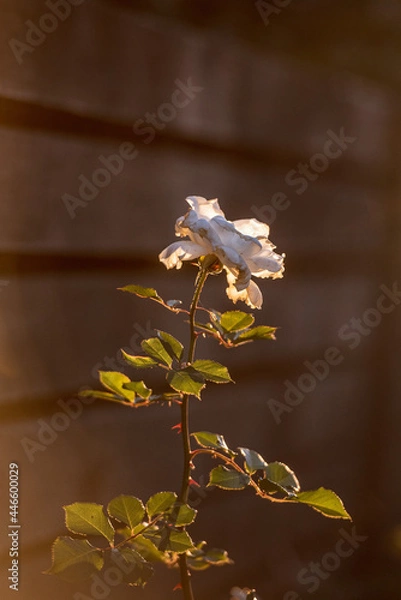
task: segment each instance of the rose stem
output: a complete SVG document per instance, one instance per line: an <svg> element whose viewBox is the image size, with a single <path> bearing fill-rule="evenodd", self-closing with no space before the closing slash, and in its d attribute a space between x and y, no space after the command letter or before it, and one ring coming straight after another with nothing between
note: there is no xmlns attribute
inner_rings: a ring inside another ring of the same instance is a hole
<svg viewBox="0 0 401 600"><path fill-rule="evenodd" d="M184 396L181 406L181 422L184 458L184 465L180 501L186 503L188 499L190 477L191 475L191 448L189 418L189 394ZM188 352L187 362L192 363L194 359L195 349L197 336L195 330L195 318L199 300L204 284L208 275L208 271L202 267L197 277L195 291L192 300L190 310L190 340ZM190 576L188 570L186 554L182 553L179 558L181 579L181 583L185 600L194 600Z"/></svg>

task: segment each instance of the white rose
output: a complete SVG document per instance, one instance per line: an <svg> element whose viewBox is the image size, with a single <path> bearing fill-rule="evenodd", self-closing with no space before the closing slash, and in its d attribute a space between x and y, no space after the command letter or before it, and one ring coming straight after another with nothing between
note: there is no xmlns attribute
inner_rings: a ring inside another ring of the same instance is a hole
<svg viewBox="0 0 401 600"><path fill-rule="evenodd" d="M231 222L227 220L216 199L210 200L197 196L191 196L186 199L191 208L187 213L176 221L175 230L178 237L189 239L172 243L160 253L159 259L169 269L174 267L181 268L183 261L193 260L202 256L213 255L217 257L226 271L228 286L226 291L229 298L235 303L239 300L243 301L252 308L261 308L263 300L261 290L252 279L252 275L262 278L282 278L284 270L284 255L277 254L273 251L275 246L267 239L270 231L268 225L255 219L244 219Z"/></svg>

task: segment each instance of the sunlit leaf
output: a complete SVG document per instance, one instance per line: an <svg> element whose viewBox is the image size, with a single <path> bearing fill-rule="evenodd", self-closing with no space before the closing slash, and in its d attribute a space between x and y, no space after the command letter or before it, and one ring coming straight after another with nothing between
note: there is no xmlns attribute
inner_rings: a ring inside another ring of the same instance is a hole
<svg viewBox="0 0 401 600"><path fill-rule="evenodd" d="M121 581L132 586L144 587L152 576L154 572L152 565L147 562L136 550L131 547L123 546L125 547L112 549L110 556L105 564L105 570L110 567L115 569L117 567L121 574Z"/></svg>
<svg viewBox="0 0 401 600"><path fill-rule="evenodd" d="M205 558L207 562L211 565L216 566L220 566L234 563L228 556L228 552L224 550L220 549L213 548L208 550L205 554Z"/></svg>
<svg viewBox="0 0 401 600"><path fill-rule="evenodd" d="M193 542L189 535L186 531L180 531L170 530L168 536L168 540L166 550L167 550L181 554L185 552L193 547Z"/></svg>
<svg viewBox="0 0 401 600"><path fill-rule="evenodd" d="M102 385L111 391L124 398L132 402L135 398L135 392L125 389L123 386L131 381L129 377L124 374L120 372L114 371L99 371L99 378Z"/></svg>
<svg viewBox="0 0 401 600"><path fill-rule="evenodd" d="M249 474L253 474L258 470L263 469L269 465L267 463L262 456L253 450L246 448L238 448L245 460L246 469Z"/></svg>
<svg viewBox="0 0 401 600"><path fill-rule="evenodd" d="M165 562L165 554L159 550L151 540L147 538L143 535L138 535L128 544L139 552L147 561L154 562Z"/></svg>
<svg viewBox="0 0 401 600"><path fill-rule="evenodd" d="M145 514L145 508L142 502L137 498L127 495L120 495L112 500L109 504L107 508L109 515L114 518L129 526L131 530L143 521Z"/></svg>
<svg viewBox="0 0 401 600"><path fill-rule="evenodd" d="M118 289L135 295L141 298L145 298L153 300L160 304L169 310L177 313L182 309L178 308L181 306L182 302L181 300L174 299L166 301L163 300L154 288L147 287L131 284Z"/></svg>
<svg viewBox="0 0 401 600"><path fill-rule="evenodd" d="M151 389L147 387L143 381L130 381L129 383L125 384L124 384L123 388L135 392L135 394L146 400L150 397L152 393Z"/></svg>
<svg viewBox="0 0 401 600"><path fill-rule="evenodd" d="M333 491L320 487L319 489L311 491L302 492L298 493L296 497L293 501L302 503L310 506L317 511L330 518L339 518L352 520L350 515L346 510L342 501Z"/></svg>
<svg viewBox="0 0 401 600"><path fill-rule="evenodd" d="M230 375L226 367L214 361L210 360L195 360L191 366L198 372L207 380L217 383L227 383L232 382Z"/></svg>
<svg viewBox="0 0 401 600"><path fill-rule="evenodd" d="M214 485L220 488L227 490L240 490L245 488L249 484L250 480L249 476L237 471L233 469L229 469L221 465L219 465L210 472L210 478L208 486Z"/></svg>
<svg viewBox="0 0 401 600"><path fill-rule="evenodd" d="M260 340L275 340L275 333L278 328L266 326L258 326L249 330L242 332L234 342L236 344L247 341Z"/></svg>
<svg viewBox="0 0 401 600"><path fill-rule="evenodd" d="M123 350L120 350L125 360L132 366L136 368L148 368L157 365L157 361L153 360L150 356L134 356L127 353Z"/></svg>
<svg viewBox="0 0 401 600"><path fill-rule="evenodd" d="M141 346L144 351L153 359L170 367L171 367L173 361L174 355L171 349L170 352L159 338L149 338L141 342Z"/></svg>
<svg viewBox="0 0 401 600"><path fill-rule="evenodd" d="M167 380L169 384L175 391L193 395L200 399L200 392L205 386L203 378L195 371L189 367L186 368L178 371L169 371L167 374Z"/></svg>
<svg viewBox="0 0 401 600"><path fill-rule="evenodd" d="M177 499L177 495L173 492L159 492L152 496L151 496L146 504L146 509L148 513L150 519L159 514L168 511L175 503Z"/></svg>
<svg viewBox="0 0 401 600"><path fill-rule="evenodd" d="M100 399L108 400L110 401L121 402L122 400L121 396L117 396L109 392L104 392L96 390L92 390L88 389L86 390L82 390L79 394L80 397L90 397Z"/></svg>
<svg viewBox="0 0 401 600"><path fill-rule="evenodd" d="M222 314L220 318L220 324L224 331L227 332L241 331L248 328L253 324L255 320L252 314L247 313L239 311L229 311Z"/></svg>
<svg viewBox="0 0 401 600"><path fill-rule="evenodd" d="M296 492L300 490L300 484L298 479L295 474L286 464L279 462L272 462L264 469L266 478L271 482L287 490L294 491Z"/></svg>
<svg viewBox="0 0 401 600"><path fill-rule="evenodd" d="M131 284L133 285L128 285L118 289L135 295L142 298L148 298L157 300L162 302L162 298L159 295L154 288L144 287L139 285Z"/></svg>
<svg viewBox="0 0 401 600"><path fill-rule="evenodd" d="M84 535L100 535L104 537L111 543L114 538L114 529L103 511L103 505L92 503L81 503L77 502L63 507L65 511L65 515L66 525L69 530L74 533Z"/></svg>
<svg viewBox="0 0 401 600"><path fill-rule="evenodd" d="M233 457L237 454L228 447L224 437L220 434L217 434L205 431L200 431L192 434L196 441L201 447L219 450L224 452Z"/></svg>
<svg viewBox="0 0 401 600"><path fill-rule="evenodd" d="M184 347L180 341L170 334L159 330L157 330L157 335L167 347L167 350L171 356L171 352L177 360L181 360L183 353Z"/></svg>
<svg viewBox="0 0 401 600"><path fill-rule="evenodd" d="M55 574L62 575L69 581L77 581L89 578L93 573L102 569L104 563L102 553L91 545L87 540L74 539L70 537L58 537L55 541L52 547L52 567L45 572L48 574Z"/></svg>
<svg viewBox="0 0 401 600"><path fill-rule="evenodd" d="M172 509L169 515L169 522L176 527L188 526L188 525L192 524L195 519L197 512L195 509L186 504L182 504L177 503Z"/></svg>
<svg viewBox="0 0 401 600"><path fill-rule="evenodd" d="M204 570L213 566L221 566L233 564L233 561L228 556L227 551L217 548L205 549L206 542L201 542L193 548L187 551L186 555L189 568L195 570Z"/></svg>

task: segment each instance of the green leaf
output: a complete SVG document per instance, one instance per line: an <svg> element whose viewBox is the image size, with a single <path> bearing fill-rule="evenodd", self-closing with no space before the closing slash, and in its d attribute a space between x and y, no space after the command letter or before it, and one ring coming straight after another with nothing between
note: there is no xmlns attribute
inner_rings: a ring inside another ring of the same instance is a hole
<svg viewBox="0 0 401 600"><path fill-rule="evenodd" d="M153 359L170 367L171 367L173 361L174 355L171 350L169 352L165 346L160 339L156 338L151 338L142 341L141 346L144 351Z"/></svg>
<svg viewBox="0 0 401 600"><path fill-rule="evenodd" d="M193 523L198 512L187 504L177 503L171 511L170 515L169 522L176 527L188 526Z"/></svg>
<svg viewBox="0 0 401 600"><path fill-rule="evenodd" d="M187 551L187 560L189 568L196 570L204 570L212 566L220 566L233 564L233 561L228 556L227 551L220 549L213 548L206 551L203 550L200 543L195 549Z"/></svg>
<svg viewBox="0 0 401 600"><path fill-rule="evenodd" d="M47 574L61 574L69 581L76 581L89 578L93 573L102 569L104 563L102 553L91 545L87 540L80 540L67 537L58 537L55 541L52 547L52 564L51 568L44 572Z"/></svg>
<svg viewBox="0 0 401 600"><path fill-rule="evenodd" d="M113 548L109 559L105 565L105 568L110 567L118 568L122 576L122 581L132 586L144 587L154 573L153 567L135 550L131 547L126 546L121 548Z"/></svg>
<svg viewBox="0 0 401 600"><path fill-rule="evenodd" d="M157 362L148 356L134 356L127 353L123 350L120 350L125 360L132 366L136 368L148 368L157 365Z"/></svg>
<svg viewBox="0 0 401 600"><path fill-rule="evenodd" d="M84 535L100 535L104 537L111 543L114 538L114 529L103 511L103 505L92 503L79 503L77 502L70 505L64 506L66 523L67 528L74 533Z"/></svg>
<svg viewBox="0 0 401 600"><path fill-rule="evenodd" d="M120 396L132 402L135 398L135 393L123 388L124 384L130 383L131 379L124 374L120 372L112 371L99 371L99 375L100 381L106 388Z"/></svg>
<svg viewBox="0 0 401 600"><path fill-rule="evenodd" d="M121 402L122 400L121 396L117 396L113 394L108 392L104 392L96 390L91 390L87 389L80 392L79 391L79 396L82 397L90 397L118 402Z"/></svg>
<svg viewBox="0 0 401 600"><path fill-rule="evenodd" d="M151 389L147 387L143 381L130 381L129 383L125 384L124 383L123 389L134 391L136 395L140 396L141 398L146 400L150 397L152 393Z"/></svg>
<svg viewBox="0 0 401 600"><path fill-rule="evenodd" d="M177 360L180 361L183 355L184 347L181 342L171 335L165 332L158 330L156 330L159 337L167 348L166 348L171 356L171 352Z"/></svg>
<svg viewBox="0 0 401 600"><path fill-rule="evenodd" d="M131 530L143 521L145 514L145 508L142 502L138 499L132 496L124 495L120 495L112 500L109 504L107 508L109 515L114 518L129 526Z"/></svg>
<svg viewBox="0 0 401 600"><path fill-rule="evenodd" d="M191 570L202 571L208 569L211 565L206 559L203 555L196 556L192 557L192 555L187 555L187 562L188 566Z"/></svg>
<svg viewBox="0 0 401 600"><path fill-rule="evenodd" d="M146 504L146 508L150 519L159 514L164 513L170 509L175 503L177 499L177 495L173 492L159 492L152 496L151 496Z"/></svg>
<svg viewBox="0 0 401 600"><path fill-rule="evenodd" d="M350 515L346 510L342 501L333 491L320 487L319 489L311 491L301 492L291 501L307 504L317 511L330 518L339 518L352 520Z"/></svg>
<svg viewBox="0 0 401 600"><path fill-rule="evenodd" d="M267 463L261 455L254 451L247 448L239 448L240 452L245 459L245 466L248 473L251 474L255 473L258 470L263 469L269 465Z"/></svg>
<svg viewBox="0 0 401 600"><path fill-rule="evenodd" d="M205 431L200 432L196 432L192 434L196 441L201 447L214 449L225 452L232 457L237 454L228 447L224 437L222 435L209 432Z"/></svg>
<svg viewBox="0 0 401 600"><path fill-rule="evenodd" d="M192 540L186 531L180 531L170 530L169 533L167 546L166 550L181 554L191 549L194 545Z"/></svg>
<svg viewBox="0 0 401 600"><path fill-rule="evenodd" d="M118 288L119 290L131 293L141 298L145 298L153 300L161 304L166 308L176 313L180 311L180 306L182 303L182 301L174 299L165 302L160 296L154 288L145 287L138 285L128 285L122 288Z"/></svg>
<svg viewBox="0 0 401 600"><path fill-rule="evenodd" d="M167 380L169 384L175 391L193 395L200 399L200 392L205 386L203 378L194 370L189 367L178 371L171 371L167 373Z"/></svg>
<svg viewBox="0 0 401 600"><path fill-rule="evenodd" d="M234 342L236 344L241 343L246 341L261 340L275 340L275 333L278 328L266 326L258 326L240 334Z"/></svg>
<svg viewBox="0 0 401 600"><path fill-rule="evenodd" d="M226 367L214 361L210 360L195 360L191 366L198 372L207 380L217 383L228 383L233 381L230 376L228 371Z"/></svg>
<svg viewBox="0 0 401 600"><path fill-rule="evenodd" d="M259 479L258 484L259 488L264 492L270 495L272 495L280 491L283 495L288 497L290 493L288 490L282 487L278 484L272 482L268 479L264 478L263 479Z"/></svg>
<svg viewBox="0 0 401 600"><path fill-rule="evenodd" d="M232 469L229 469L221 465L219 465L210 472L210 478L208 486L214 485L222 489L229 490L240 490L245 488L249 484L250 480L249 476Z"/></svg>
<svg viewBox="0 0 401 600"><path fill-rule="evenodd" d="M162 298L159 295L154 288L145 287L138 285L131 284L133 285L128 285L118 289L135 295L142 298L148 298L163 302Z"/></svg>
<svg viewBox="0 0 401 600"><path fill-rule="evenodd" d="M239 311L229 311L222 314L220 320L220 324L225 332L230 332L241 331L253 325L255 320L252 314L247 313Z"/></svg>
<svg viewBox="0 0 401 600"><path fill-rule="evenodd" d="M220 566L226 564L232 564L233 562L228 556L227 551L220 549L213 548L208 550L205 555L205 558L211 565L216 566Z"/></svg>
<svg viewBox="0 0 401 600"><path fill-rule="evenodd" d="M137 535L129 544L145 558L145 560L152 562L164 562L165 557L163 553L164 552L160 552L153 542L142 535Z"/></svg>
<svg viewBox="0 0 401 600"><path fill-rule="evenodd" d="M264 469L266 478L272 483L276 484L287 491L289 490L296 492L300 490L300 484L298 479L295 474L286 464L279 462L273 462L268 464L267 468Z"/></svg>

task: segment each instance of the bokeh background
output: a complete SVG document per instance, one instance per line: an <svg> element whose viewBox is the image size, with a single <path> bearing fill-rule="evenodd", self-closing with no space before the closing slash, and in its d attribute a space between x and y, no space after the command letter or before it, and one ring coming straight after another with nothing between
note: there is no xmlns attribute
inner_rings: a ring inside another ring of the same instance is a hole
<svg viewBox="0 0 401 600"><path fill-rule="evenodd" d="M96 386L96 370L120 368L119 347L138 352L140 340L157 328L173 331L185 341L185 324L158 306L121 293L116 288L132 282L154 286L165 297L189 300L195 269L187 264L180 272L167 272L156 256L173 238L173 221L186 210L184 200L190 193L219 199L229 219L253 217L270 222L277 250L287 254L285 279L262 282L265 303L257 322L279 326L277 341L225 351L213 344L200 343L199 352L228 364L237 386L209 387L202 403L193 403L193 428L224 433L231 446L247 446L293 467L306 490L323 485L337 490L355 519L353 524L326 519L302 506L277 507L254 498L252 494L211 490L192 497L200 512L193 536L229 550L236 565L193 576L197 600L225 600L232 585L256 587L262 600L318 599L323 600L392 600L401 596L401 547L399 399L400 298L386 301L387 314L376 312L383 286L400 288L400 96L401 4L396 0L323 0L283 1L85 0L55 3L35 0L1 0L0 105L0 259L1 500L2 598L15 598L7 583L8 463L19 462L21 543L20 600L91 597L89 586L75 586L41 574L50 564L50 542L65 531L61 506L76 501L106 502L123 492L146 498L159 489L177 489L180 481L180 439L170 428L178 422L178 409L129 410L99 402L84 406L76 418L66 417L65 404L82 385ZM300 377L334 345L344 359L319 381L309 378L310 388L296 406L275 417L271 401L285 403L286 380L297 386ZM179 574L162 570L143 592L118 586L102 597L117 599L170 600L181 596L173 589ZM299 575L313 562L327 565L344 531L360 536L353 552L330 571L325 567L314 592ZM203 302L220 310L230 310L223 277L212 278ZM101 176L102 160L122 150L131 152L119 174ZM345 135L339 156L327 158L328 138ZM101 183L80 197L82 177ZM209 465L201 462L195 475L204 487ZM304 184L294 182L304 164L309 168ZM156 118L155 125L144 131L145 121ZM271 209L280 196L280 211Z"/></svg>

